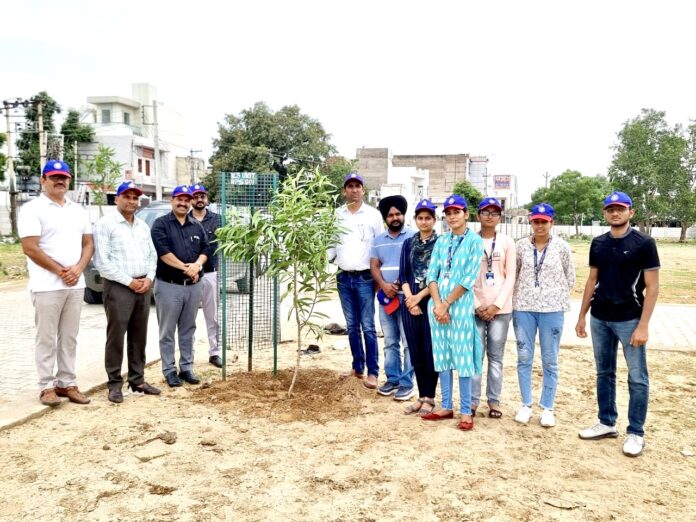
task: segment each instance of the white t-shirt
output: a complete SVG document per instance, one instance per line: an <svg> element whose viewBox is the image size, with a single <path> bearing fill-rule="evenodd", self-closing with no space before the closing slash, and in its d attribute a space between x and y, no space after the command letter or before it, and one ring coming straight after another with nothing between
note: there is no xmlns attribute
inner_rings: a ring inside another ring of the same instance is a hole
<svg viewBox="0 0 696 522"><path fill-rule="evenodd" d="M92 230L87 213L81 206L67 199L63 206L56 204L42 193L39 197L23 205L20 210L18 218L18 232L20 238L39 236L39 247L51 258L63 266L70 266L75 264L81 259L83 235L92 234ZM31 259L27 258L29 277L28 289L33 292L41 292L68 289L79 289L85 287L84 275L80 276L78 283L74 286L66 286L59 276L37 265Z"/></svg>
<svg viewBox="0 0 696 522"><path fill-rule="evenodd" d="M382 217L379 211L363 202L357 212L351 213L344 204L335 211L341 225L346 230L339 237L339 243L335 248L336 257L334 261L342 270L353 271L365 270L370 268L370 253L373 239L383 231Z"/></svg>

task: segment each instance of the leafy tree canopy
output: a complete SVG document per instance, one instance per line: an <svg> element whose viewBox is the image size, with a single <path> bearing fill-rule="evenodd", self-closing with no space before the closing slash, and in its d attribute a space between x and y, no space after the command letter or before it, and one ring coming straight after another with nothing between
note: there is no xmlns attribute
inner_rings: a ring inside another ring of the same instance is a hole
<svg viewBox="0 0 696 522"><path fill-rule="evenodd" d="M69 109L67 116L61 127L61 133L64 137L64 160L71 168L75 173L76 169L75 167L74 146L75 143L86 143L94 141L94 130L92 126L88 124L80 122L80 112L74 109Z"/></svg>
<svg viewBox="0 0 696 522"><path fill-rule="evenodd" d="M476 210L478 206L484 197L482 193L467 180L463 180L455 184L453 188L453 193L458 194L465 197L469 208L469 220L475 220Z"/></svg>
<svg viewBox="0 0 696 522"><path fill-rule="evenodd" d="M113 148L100 144L96 155L93 160L87 162L85 166L91 186L91 191L94 195L93 203L99 206L106 204L107 200L106 194L115 190L116 186L116 181L121 177L123 165L115 160L115 151Z"/></svg>
<svg viewBox="0 0 696 522"><path fill-rule="evenodd" d="M331 156L324 162L320 169L321 173L327 177L329 182L335 187L331 189L331 195L341 196L340 195L346 175L353 171L357 170L357 160L349 160L342 156Z"/></svg>
<svg viewBox="0 0 696 522"><path fill-rule="evenodd" d="M272 169L279 173L281 182L290 174L296 173L303 169L312 169L320 166L335 149L330 142L330 135L326 133L320 122L301 112L297 105L286 106L274 113L264 102L257 102L252 108L243 110L238 116L228 114L218 126L219 137L213 140L214 151L210 159L213 175L206 177L205 182L213 192L217 192L217 179L215 174L225 171L234 172L267 172Z"/></svg>

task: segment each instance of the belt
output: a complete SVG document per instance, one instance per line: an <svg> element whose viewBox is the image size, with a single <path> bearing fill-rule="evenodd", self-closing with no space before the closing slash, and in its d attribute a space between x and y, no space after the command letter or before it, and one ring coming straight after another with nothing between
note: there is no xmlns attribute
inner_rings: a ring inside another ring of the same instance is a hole
<svg viewBox="0 0 696 522"><path fill-rule="evenodd" d="M196 284L198 284L190 279L183 280L175 280L160 278L156 278L162 281L167 283L174 284L184 286L190 286Z"/></svg>
<svg viewBox="0 0 696 522"><path fill-rule="evenodd" d="M361 275L372 274L371 273L370 269L356 271L352 271L344 270L340 269L342 270L339 272L352 276L357 276Z"/></svg>
<svg viewBox="0 0 696 522"><path fill-rule="evenodd" d="M217 268L213 268L215 269L208 270L204 270L204 273L212 273L217 272Z"/></svg>

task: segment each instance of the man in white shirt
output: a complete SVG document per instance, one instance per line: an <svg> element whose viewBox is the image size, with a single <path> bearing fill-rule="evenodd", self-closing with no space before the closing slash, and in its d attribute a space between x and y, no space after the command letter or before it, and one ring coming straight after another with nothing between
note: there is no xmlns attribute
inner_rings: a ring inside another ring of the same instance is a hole
<svg viewBox="0 0 696 522"><path fill-rule="evenodd" d="M44 405L55 406L61 403L60 397L67 397L71 402L86 404L91 401L77 389L75 370L76 344L85 283L83 273L93 253L92 231L88 216L82 207L66 198L71 175L66 163L56 160L49 160L43 170L41 181L43 192L38 198L23 205L18 218L18 230L24 252L28 259L29 282L28 286L35 309L35 323L37 331L35 346L35 357L40 390L40 400Z"/></svg>
<svg viewBox="0 0 696 522"><path fill-rule="evenodd" d="M375 283L370 270L370 252L373 239L382 232L382 216L376 209L363 202L364 194L364 180L358 173L348 173L344 181L343 194L347 203L336 210L336 214L344 231L341 235L337 246L329 251L329 256L338 265L337 284L339 296L346 321L353 362L351 370L342 376L346 377L353 376L362 379L367 366L367 378L364 383L367 388L376 389L379 370L378 349L374 317Z"/></svg>
<svg viewBox="0 0 696 522"><path fill-rule="evenodd" d="M133 181L125 181L117 187L116 200L117 211L100 219L94 226L95 253L94 264L104 280L103 300L107 321L107 335L105 347L105 367L108 379L108 400L115 403L123 403L122 385L123 381L121 373L123 360L124 338L127 334L128 380L132 392L158 396L161 391L144 381L147 335L151 297L157 262L157 257L149 226L135 215L142 192Z"/></svg>

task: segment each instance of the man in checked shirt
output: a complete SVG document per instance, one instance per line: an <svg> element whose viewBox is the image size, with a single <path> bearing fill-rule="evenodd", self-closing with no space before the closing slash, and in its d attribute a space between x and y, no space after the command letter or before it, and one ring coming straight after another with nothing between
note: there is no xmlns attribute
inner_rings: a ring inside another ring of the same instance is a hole
<svg viewBox="0 0 696 522"><path fill-rule="evenodd" d="M104 281L103 299L107 320L107 337L105 349L105 366L108 378L108 400L115 403L123 402L121 369L123 360L124 337L127 333L128 378L129 386L133 392L154 395L160 394L160 390L148 384L144 379L147 333L152 287L156 269L157 256L148 225L135 215L142 192L132 181L125 181L117 188L116 203L118 212L102 217L94 226L95 251L94 262Z"/></svg>

